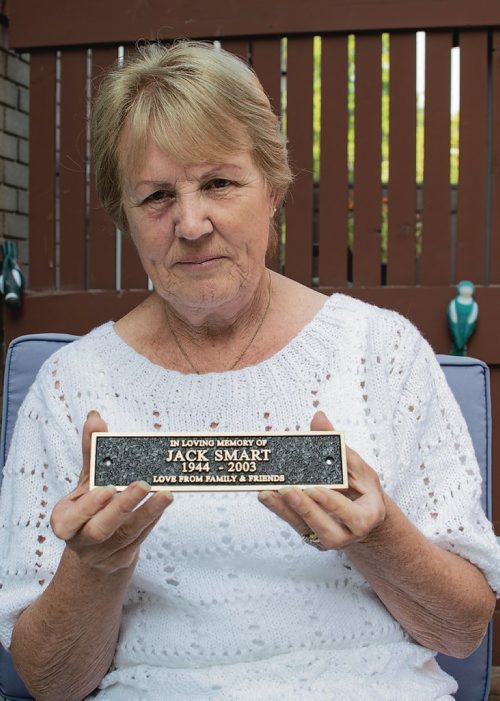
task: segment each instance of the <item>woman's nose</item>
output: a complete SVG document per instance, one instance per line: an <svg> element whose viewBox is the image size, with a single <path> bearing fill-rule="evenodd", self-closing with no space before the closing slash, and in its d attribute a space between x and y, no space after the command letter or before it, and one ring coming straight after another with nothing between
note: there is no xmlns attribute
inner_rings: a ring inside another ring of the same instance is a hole
<svg viewBox="0 0 500 701"><path fill-rule="evenodd" d="M177 237L191 240L195 240L212 232L214 228L207 207L199 193L190 193L189 195L179 196L175 205L176 208L174 232Z"/></svg>

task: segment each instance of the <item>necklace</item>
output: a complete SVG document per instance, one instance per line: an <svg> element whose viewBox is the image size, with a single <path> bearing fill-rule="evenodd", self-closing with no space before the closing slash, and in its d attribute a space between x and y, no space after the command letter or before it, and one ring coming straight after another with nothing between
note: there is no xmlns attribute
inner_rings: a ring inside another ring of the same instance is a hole
<svg viewBox="0 0 500 701"><path fill-rule="evenodd" d="M268 299L265 311L262 317L249 341L233 363L228 369L230 371L236 367L251 346L260 330L267 316L270 306L272 294L272 281L270 272L268 271L269 282L268 291ZM166 312L166 319L169 330L179 350L184 358L195 374L201 374L201 371L195 366L185 350L182 346L177 335L172 326L168 314Z"/></svg>

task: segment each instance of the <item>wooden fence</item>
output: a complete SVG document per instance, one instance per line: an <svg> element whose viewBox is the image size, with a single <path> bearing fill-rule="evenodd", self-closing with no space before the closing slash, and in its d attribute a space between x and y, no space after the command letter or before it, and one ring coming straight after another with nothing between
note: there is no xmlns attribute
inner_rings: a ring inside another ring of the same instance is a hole
<svg viewBox="0 0 500 701"><path fill-rule="evenodd" d="M12 4L10 34L12 47L31 52L30 231L29 290L20 316L5 315L5 339L27 332L52 330L82 333L106 319L119 317L148 294L148 285L129 240L116 231L99 206L92 187L87 124L92 94L104 70L117 59L119 51L133 51L136 39L212 38L251 63L278 111L284 110L292 162L297 178L286 205L281 258L272 263L290 277L329 293L337 289L400 311L415 322L439 352L450 351L445 312L457 281L470 278L478 286L476 297L480 307L480 323L468 351L491 365L494 419L500 428L500 333L498 328L500 301L500 5L497 0L315 0L314 4L291 0L217 3L216 8L200 0L85 2L18 0ZM460 49L459 177L455 189L450 182L450 98L452 46ZM421 184L416 179L416 35L425 31L424 173ZM388 183L382 183L382 35L389 34L389 103ZM321 42L320 87L320 144L313 145L314 80L314 43ZM494 479L494 519L500 533L500 480ZM494 432L494 469L500 475L500 429ZM354 40L354 81L347 47ZM354 132L354 150L351 154L347 137ZM456 199L456 213L452 216L452 190ZM314 167L320 172L317 185L314 181Z"/></svg>

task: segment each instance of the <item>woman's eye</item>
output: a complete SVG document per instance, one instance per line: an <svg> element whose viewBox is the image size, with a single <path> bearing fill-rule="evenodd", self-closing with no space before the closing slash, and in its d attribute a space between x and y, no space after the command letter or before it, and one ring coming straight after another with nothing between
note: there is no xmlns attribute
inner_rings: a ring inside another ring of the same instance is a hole
<svg viewBox="0 0 500 701"><path fill-rule="evenodd" d="M155 192L148 196L145 200L146 203L151 203L162 202L166 200L171 198L171 194L166 191L161 190Z"/></svg>
<svg viewBox="0 0 500 701"><path fill-rule="evenodd" d="M223 178L216 178L207 183L207 189L218 190L225 189L231 185L231 181Z"/></svg>

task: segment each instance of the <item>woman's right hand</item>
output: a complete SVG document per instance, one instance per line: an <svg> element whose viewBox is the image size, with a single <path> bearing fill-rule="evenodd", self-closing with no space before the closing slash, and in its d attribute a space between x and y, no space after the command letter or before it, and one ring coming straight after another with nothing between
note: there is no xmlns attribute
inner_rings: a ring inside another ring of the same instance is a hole
<svg viewBox="0 0 500 701"><path fill-rule="evenodd" d="M156 493L141 504L150 490L150 486L144 482L133 482L123 492L117 493L115 487L99 487L89 491L91 433L107 431L107 425L96 411L90 412L84 425L82 443L83 467L77 488L57 503L51 515L51 526L56 536L65 541L67 546L77 555L82 564L104 573L113 573L121 569L128 568L135 564L141 544L153 528L166 508L172 503L172 494L164 491Z"/></svg>

